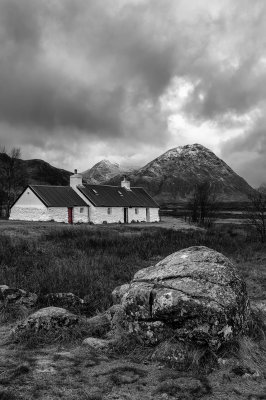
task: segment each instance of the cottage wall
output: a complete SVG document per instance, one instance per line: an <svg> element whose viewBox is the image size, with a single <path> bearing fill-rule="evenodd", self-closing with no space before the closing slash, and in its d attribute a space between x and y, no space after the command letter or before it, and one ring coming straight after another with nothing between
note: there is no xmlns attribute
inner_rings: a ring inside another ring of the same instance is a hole
<svg viewBox="0 0 266 400"><path fill-rule="evenodd" d="M57 222L61 222L68 223L68 208L64 207L49 207L48 210L48 214L50 222L52 220Z"/></svg>
<svg viewBox="0 0 266 400"><path fill-rule="evenodd" d="M49 220L53 220L57 222L61 222L68 223L68 208L66 207L49 207L48 210ZM72 216L73 218L73 223L88 223L88 207L73 207L73 212ZM80 212L81 209L83 209L83 213Z"/></svg>
<svg viewBox="0 0 266 400"><path fill-rule="evenodd" d="M18 220L39 221L47 221L49 220L49 216L47 212L47 207L46 209L45 205L43 209L35 207L25 207L16 206L12 207L9 219L12 220Z"/></svg>
<svg viewBox="0 0 266 400"><path fill-rule="evenodd" d="M47 220L48 216L47 212L47 208L42 202L35 194L30 188L27 188L11 209L9 220L25 220L34 221Z"/></svg>
<svg viewBox="0 0 266 400"><path fill-rule="evenodd" d="M91 221L96 224L100 224L104 222L105 221L108 223L119 223L119 222L123 223L124 221L124 213L123 208L119 207L112 207L111 210L111 214L108 214L108 208L106 207L97 207L91 206L90 209L90 221Z"/></svg>
<svg viewBox="0 0 266 400"><path fill-rule="evenodd" d="M160 221L159 212L159 208L150 208L150 222L158 222Z"/></svg>
<svg viewBox="0 0 266 400"><path fill-rule="evenodd" d="M76 223L88 223L89 221L89 207L74 207L73 210L73 222ZM81 209L83 209L83 212L81 212Z"/></svg>
<svg viewBox="0 0 266 400"><path fill-rule="evenodd" d="M128 208L128 222L134 221L138 221L141 222L146 221L146 208L137 208L137 214L135 213L135 209L134 207L132 208Z"/></svg>

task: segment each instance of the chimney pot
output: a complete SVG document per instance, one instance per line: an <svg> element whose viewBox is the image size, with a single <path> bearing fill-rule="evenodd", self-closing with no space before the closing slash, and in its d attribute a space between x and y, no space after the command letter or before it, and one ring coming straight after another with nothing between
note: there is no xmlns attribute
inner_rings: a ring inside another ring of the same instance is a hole
<svg viewBox="0 0 266 400"><path fill-rule="evenodd" d="M74 169L74 173L77 174L77 169Z"/></svg>

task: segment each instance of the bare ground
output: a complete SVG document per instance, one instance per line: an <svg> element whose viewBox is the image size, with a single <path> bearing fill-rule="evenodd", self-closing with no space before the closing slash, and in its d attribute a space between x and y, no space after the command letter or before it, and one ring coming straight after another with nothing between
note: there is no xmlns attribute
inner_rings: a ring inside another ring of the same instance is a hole
<svg viewBox="0 0 266 400"><path fill-rule="evenodd" d="M15 399L31 400L35 399L96 400L130 399L137 400L181 399L191 400L200 398L210 400L266 399L266 384L265 380L266 366L266 358L261 354L255 354L258 349L256 345L251 343L244 343L245 354L241 361L241 365L245 365L257 372L252 375L247 374L242 376L232 372L232 368L238 366L239 360L233 358L221 360L220 367L207 376L197 373L181 372L170 368L162 364L148 361L144 356L142 360L124 356L116 357L93 351L83 345L59 346L47 346L37 349L27 349L16 345L5 343L11 326L2 326L0 330L0 399L10 400ZM254 359L257 357L257 361L253 360L249 352L253 353Z"/></svg>

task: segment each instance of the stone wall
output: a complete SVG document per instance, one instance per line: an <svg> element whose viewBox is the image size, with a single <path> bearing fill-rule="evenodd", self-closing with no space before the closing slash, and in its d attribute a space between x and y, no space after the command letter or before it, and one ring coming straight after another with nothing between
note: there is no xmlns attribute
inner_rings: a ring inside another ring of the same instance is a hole
<svg viewBox="0 0 266 400"><path fill-rule="evenodd" d="M12 220L17 220L38 221L47 221L50 219L48 214L47 209L44 205L43 208L39 207L30 207L20 206L14 205L16 206L12 207L9 219Z"/></svg>
<svg viewBox="0 0 266 400"><path fill-rule="evenodd" d="M89 207L82 206L84 207L74 207L73 210L73 222L76 223L88 223L89 221ZM80 211L83 209L83 212Z"/></svg>
<svg viewBox="0 0 266 400"><path fill-rule="evenodd" d="M90 221L91 221L95 224L100 224L104 222L105 221L108 223L119 223L119 222L123 223L124 221L124 211L122 207L112 207L111 210L111 214L108 214L107 210L109 209L106 207L97 207L91 206L90 209Z"/></svg>
<svg viewBox="0 0 266 400"><path fill-rule="evenodd" d="M159 212L159 208L150 208L150 222L158 222L160 221Z"/></svg>
<svg viewBox="0 0 266 400"><path fill-rule="evenodd" d="M141 207L137 208L130 208L128 210L128 222L134 221L138 221L141 222L146 221L146 208L140 208ZM136 215L135 211L137 209L137 213Z"/></svg>

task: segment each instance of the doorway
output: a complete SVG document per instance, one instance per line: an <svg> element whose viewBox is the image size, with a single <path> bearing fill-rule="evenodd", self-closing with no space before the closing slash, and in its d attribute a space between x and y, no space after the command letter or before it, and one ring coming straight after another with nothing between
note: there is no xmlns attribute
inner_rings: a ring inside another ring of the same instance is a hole
<svg viewBox="0 0 266 400"><path fill-rule="evenodd" d="M68 222L69 224L73 224L73 208L71 207L72 208L68 208Z"/></svg>
<svg viewBox="0 0 266 400"><path fill-rule="evenodd" d="M148 208L146 208L146 222L150 222L150 209Z"/></svg>
<svg viewBox="0 0 266 400"><path fill-rule="evenodd" d="M128 223L128 208L124 208L124 223Z"/></svg>

